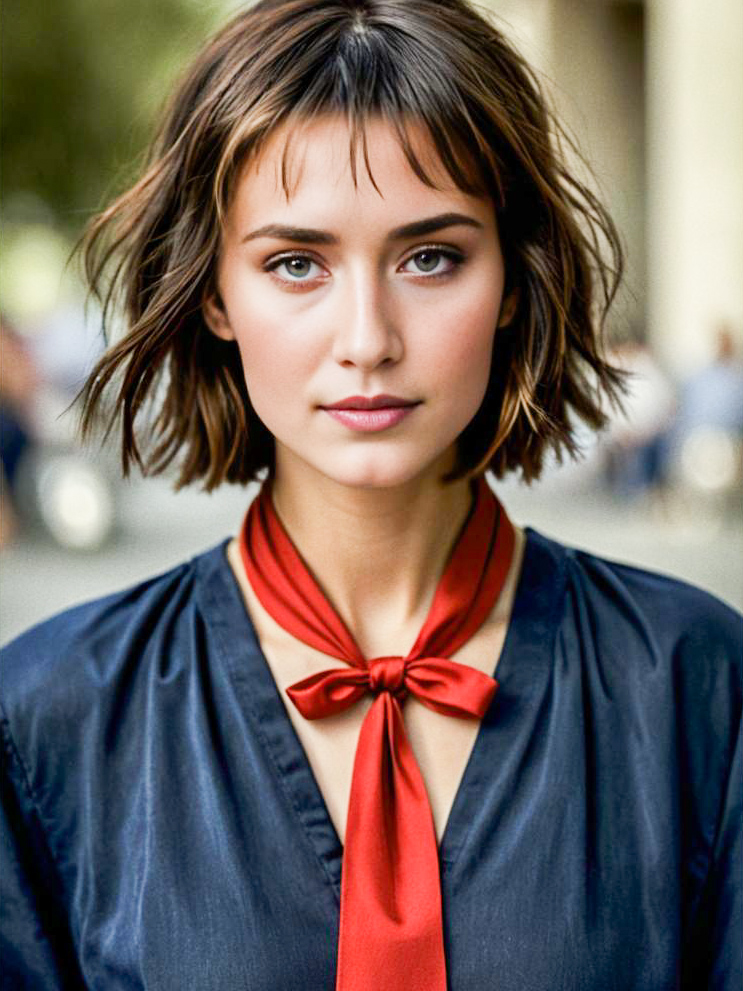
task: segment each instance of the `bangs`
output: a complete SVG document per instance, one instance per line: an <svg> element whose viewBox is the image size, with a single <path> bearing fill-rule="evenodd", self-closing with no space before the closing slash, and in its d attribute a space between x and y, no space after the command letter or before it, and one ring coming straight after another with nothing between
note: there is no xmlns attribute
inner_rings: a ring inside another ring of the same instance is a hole
<svg viewBox="0 0 743 991"><path fill-rule="evenodd" d="M413 172L421 182L433 189L444 189L444 179L449 179L453 185L466 194L481 197L492 195L490 185L465 145L456 145L443 133L439 134L423 120L410 115L395 117L370 111L364 113L354 110L344 115L349 131L348 162L354 185L358 186L359 168L363 168L373 187L382 195L374 177L370 159L370 148L367 130L369 124L381 120L391 126ZM329 109L322 109L298 119L293 114L288 122L281 156L280 179L285 196L289 199L298 180L297 168L292 155L295 140L303 125L332 113ZM261 155L258 147L255 155Z"/></svg>
<svg viewBox="0 0 743 991"><path fill-rule="evenodd" d="M225 142L215 184L218 213L223 220L236 173L259 156L267 141L280 129L286 132L281 158L280 182L288 200L292 189L292 142L305 123L334 114L346 120L349 131L349 164L354 183L358 183L360 161L377 192L370 161L367 127L370 122L383 121L393 128L410 167L421 182L438 190L442 171L458 189L469 195L492 198L497 210L504 206L504 189L494 151L500 142L492 133L492 124L474 99L469 99L452 81L462 76L441 51L434 60L430 42L357 15L350 27L347 18L332 31L325 22L315 33L308 31L292 69L265 66L267 75L274 79L264 101L259 101L243 116Z"/></svg>

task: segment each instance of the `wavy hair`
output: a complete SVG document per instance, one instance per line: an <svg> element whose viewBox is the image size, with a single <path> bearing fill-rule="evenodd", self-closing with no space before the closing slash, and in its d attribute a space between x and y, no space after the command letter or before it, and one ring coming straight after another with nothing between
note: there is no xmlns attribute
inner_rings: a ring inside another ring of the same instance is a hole
<svg viewBox="0 0 743 991"><path fill-rule="evenodd" d="M518 469L527 481L539 476L547 452L577 454L576 421L598 429L605 424L607 401L618 403L622 374L605 360L602 342L605 319L622 274L622 249L613 222L590 188L576 174L577 150L556 119L537 76L487 15L463 0L262 0L236 15L202 50L171 100L141 179L91 222L81 244L89 287L101 302L107 336L116 312L124 308L126 333L104 353L79 394L83 437L103 420L106 436L120 423L123 474L135 463L145 474L160 473L177 460L177 488L200 479L209 491L224 481L246 483L274 462L274 441L251 407L236 343L219 340L205 325L201 302L213 288L222 227L238 173L279 126L329 113L345 115L350 127L350 166L356 179L358 149L369 173L365 128L371 118L392 124L411 167L422 182L434 186L417 153L410 124L423 125L449 177L465 193L492 198L506 267L506 290L517 293L516 315L497 335L497 349L484 402L459 439L455 478L489 469L498 477ZM283 185L287 194L287 145L284 150Z"/></svg>

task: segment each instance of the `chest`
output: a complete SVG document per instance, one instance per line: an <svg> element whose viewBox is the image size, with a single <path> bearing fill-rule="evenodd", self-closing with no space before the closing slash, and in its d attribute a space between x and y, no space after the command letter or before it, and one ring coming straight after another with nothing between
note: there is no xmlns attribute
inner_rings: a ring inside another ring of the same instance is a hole
<svg viewBox="0 0 743 991"><path fill-rule="evenodd" d="M353 707L338 715L312 721L303 718L286 693L286 688L307 675L339 665L335 659L324 657L301 645L287 643L282 636L273 641L267 629L262 649L285 705L287 713L310 765L341 843L345 842L346 822L355 754L363 721L373 701L371 696L364 697ZM452 718L431 710L410 695L402 704L406 731L426 786L437 836L440 843L480 727L480 720ZM467 663L466 658L477 658L488 673L492 673L503 642L503 629L495 623L454 659Z"/></svg>

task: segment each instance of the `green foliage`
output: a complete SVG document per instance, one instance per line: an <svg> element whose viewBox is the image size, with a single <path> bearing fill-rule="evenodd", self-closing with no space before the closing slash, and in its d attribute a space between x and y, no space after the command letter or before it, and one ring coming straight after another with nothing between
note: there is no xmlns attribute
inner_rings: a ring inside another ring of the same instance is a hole
<svg viewBox="0 0 743 991"><path fill-rule="evenodd" d="M209 32L224 18L225 5L217 0L25 0L4 0L3 11L3 204L11 215L20 202L39 201L51 211L56 223L74 237L89 217L133 177L150 141L154 120L174 81Z"/></svg>

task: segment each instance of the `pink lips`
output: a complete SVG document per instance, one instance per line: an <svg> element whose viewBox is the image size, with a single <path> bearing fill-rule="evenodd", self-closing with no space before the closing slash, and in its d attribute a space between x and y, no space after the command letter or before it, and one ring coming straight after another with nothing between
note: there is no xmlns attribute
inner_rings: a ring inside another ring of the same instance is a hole
<svg viewBox="0 0 743 991"><path fill-rule="evenodd" d="M353 396L322 408L337 421L354 430L362 432L375 432L391 428L401 422L420 403L384 394L373 397Z"/></svg>

